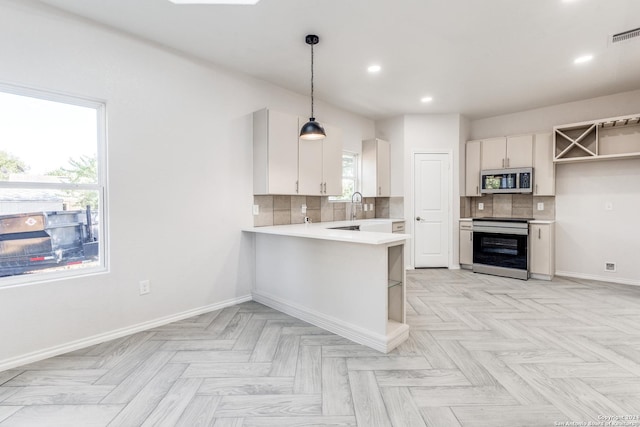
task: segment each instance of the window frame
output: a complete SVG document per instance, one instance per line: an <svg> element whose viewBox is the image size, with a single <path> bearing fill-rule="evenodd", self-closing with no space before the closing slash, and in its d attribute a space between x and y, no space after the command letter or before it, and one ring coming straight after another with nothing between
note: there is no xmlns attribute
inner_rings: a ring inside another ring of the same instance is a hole
<svg viewBox="0 0 640 427"><path fill-rule="evenodd" d="M99 237L98 241L99 265L94 267L72 269L61 271L39 272L32 274L0 277L0 289L4 288L22 286L83 276L89 276L109 272L108 242L109 238L108 231L107 162L107 130L106 101L84 97L0 82L0 92L82 107L95 109L96 115L96 137L97 183L58 183L19 181L0 181L0 189L36 190L40 189L59 190L77 190L96 191L98 195L98 201Z"/></svg>
<svg viewBox="0 0 640 427"><path fill-rule="evenodd" d="M355 172L354 175L354 191L360 192L360 153L354 151L346 150L342 150L341 158L346 155L351 155L354 159ZM347 198L343 198L342 196L329 196L329 201L335 203L351 203L351 195ZM344 173L344 169L341 168L341 183L345 178ZM347 179L351 179L351 177L346 177Z"/></svg>

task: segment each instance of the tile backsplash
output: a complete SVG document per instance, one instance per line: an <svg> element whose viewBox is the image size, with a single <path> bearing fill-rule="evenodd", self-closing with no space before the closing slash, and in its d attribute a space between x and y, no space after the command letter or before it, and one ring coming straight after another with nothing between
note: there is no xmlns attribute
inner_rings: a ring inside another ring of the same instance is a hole
<svg viewBox="0 0 640 427"><path fill-rule="evenodd" d="M320 222L340 221L350 219L352 206L356 209L356 219L389 218L390 204L389 198L363 198L363 205L353 205L349 202L330 202L327 196L299 196L277 195L254 195L254 204L259 206L259 214L254 216L254 226L263 226L297 224L303 224L306 215L313 223ZM302 205L306 205L306 214L302 213Z"/></svg>
<svg viewBox="0 0 640 427"><path fill-rule="evenodd" d="M525 218L532 218L544 220L555 220L555 196L537 196L522 194L496 194L479 197L462 197L460 205L460 214L461 218L471 217L475 218L492 217ZM538 203L542 203L543 210L538 210ZM483 210L479 209L479 203L483 203Z"/></svg>

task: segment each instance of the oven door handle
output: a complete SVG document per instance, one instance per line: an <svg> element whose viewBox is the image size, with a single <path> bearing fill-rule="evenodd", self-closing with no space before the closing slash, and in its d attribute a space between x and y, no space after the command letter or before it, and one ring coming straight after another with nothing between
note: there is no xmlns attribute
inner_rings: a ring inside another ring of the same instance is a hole
<svg viewBox="0 0 640 427"><path fill-rule="evenodd" d="M497 234L520 235L528 235L528 228L510 228L508 229L492 227L488 226L474 225L473 230L474 233L478 232L485 233Z"/></svg>

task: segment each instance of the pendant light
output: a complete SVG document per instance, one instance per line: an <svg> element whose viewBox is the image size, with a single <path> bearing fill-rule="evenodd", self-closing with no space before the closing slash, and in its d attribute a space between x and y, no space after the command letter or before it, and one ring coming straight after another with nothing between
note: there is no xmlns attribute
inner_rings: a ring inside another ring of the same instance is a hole
<svg viewBox="0 0 640 427"><path fill-rule="evenodd" d="M324 139L326 135L325 131L319 123L315 121L314 112L314 61L313 46L319 42L319 37L316 35L306 35L305 42L311 46L311 116L308 122L301 127L300 134L300 138L306 140L317 140Z"/></svg>

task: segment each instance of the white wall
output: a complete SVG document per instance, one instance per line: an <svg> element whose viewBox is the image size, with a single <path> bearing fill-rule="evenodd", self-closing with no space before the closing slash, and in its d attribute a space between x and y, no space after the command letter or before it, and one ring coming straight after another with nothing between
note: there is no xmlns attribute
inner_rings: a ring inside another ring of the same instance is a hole
<svg viewBox="0 0 640 427"><path fill-rule="evenodd" d="M56 11L31 0L0 0L0 50L2 54L0 81L82 96L107 101L108 124L110 273L93 276L0 289L0 367L10 365L26 355L33 358L77 340L82 340L199 308L248 296L253 280L252 243L239 229L251 225L252 184L251 113L266 106L304 116L309 107L309 98L181 56L161 48ZM318 102L317 118L343 128L347 148L359 151L360 141L374 136L374 122ZM151 294L138 296L138 280L151 279Z"/></svg>
<svg viewBox="0 0 640 427"><path fill-rule="evenodd" d="M638 261L640 235L634 222L640 209L640 160L632 160L593 162L577 164L561 164L556 167L556 271L560 274L626 283L640 284L640 265ZM551 131L554 126L583 121L640 113L640 90L495 117L472 121L470 139L540 131ZM617 273L604 273L604 263L608 261L616 261L618 268ZM613 201L614 211L604 211L605 201Z"/></svg>
<svg viewBox="0 0 640 427"><path fill-rule="evenodd" d="M556 254L557 274L613 281L640 285L640 232L638 228L638 212L640 212L640 159L562 165L557 168L556 227ZM617 272L605 272L605 262L616 262ZM610 201L614 210L605 210L605 205Z"/></svg>

